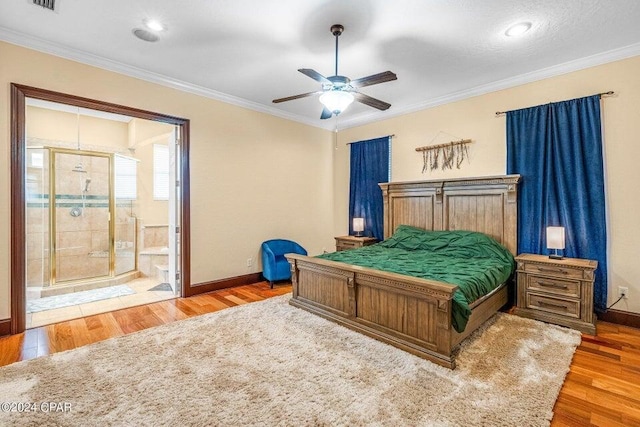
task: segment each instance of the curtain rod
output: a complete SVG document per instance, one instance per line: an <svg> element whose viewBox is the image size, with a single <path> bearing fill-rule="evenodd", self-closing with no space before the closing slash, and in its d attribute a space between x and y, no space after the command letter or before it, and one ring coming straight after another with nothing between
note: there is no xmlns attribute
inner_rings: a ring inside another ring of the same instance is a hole
<svg viewBox="0 0 640 427"><path fill-rule="evenodd" d="M610 96L615 94L615 92L613 91L610 91L606 92L596 94L602 97L603 96ZM496 117L498 117L504 115L510 111L499 111L495 113Z"/></svg>
<svg viewBox="0 0 640 427"><path fill-rule="evenodd" d="M350 142L346 143L346 145L350 145L355 143L364 142L366 141L352 141L354 142ZM387 135L387 137L392 138L396 137L395 136L395 134L390 134L392 135ZM374 139L379 139L377 138L371 138ZM379 138L381 138L380 136Z"/></svg>
<svg viewBox="0 0 640 427"><path fill-rule="evenodd" d="M346 145L350 145L355 143L366 142L366 140L364 141L354 141L346 143ZM392 135L387 135L387 137L392 138L396 137L395 136L395 134L390 134ZM383 137L380 137L376 138L370 138L372 139L376 139L381 138Z"/></svg>

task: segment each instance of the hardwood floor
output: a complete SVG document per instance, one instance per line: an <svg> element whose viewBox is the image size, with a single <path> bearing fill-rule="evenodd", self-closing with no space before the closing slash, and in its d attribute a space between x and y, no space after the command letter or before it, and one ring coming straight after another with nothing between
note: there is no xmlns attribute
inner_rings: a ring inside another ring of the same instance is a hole
<svg viewBox="0 0 640 427"><path fill-rule="evenodd" d="M180 298L108 312L31 329L21 334L0 338L0 366L57 352L68 350L99 341L148 328L246 303L257 301L291 292L291 284L276 284L272 290L267 282L261 282L256 284L217 291L186 298Z"/></svg>
<svg viewBox="0 0 640 427"><path fill-rule="evenodd" d="M599 321L596 336L583 335L581 344L577 350L555 406L552 426L640 426L640 330ZM0 338L0 366L74 348L155 326L287 293L291 291L291 285L281 284L270 290L267 281L255 284L217 291L188 298L180 298L77 319L28 330L22 334Z"/></svg>
<svg viewBox="0 0 640 427"><path fill-rule="evenodd" d="M553 426L585 426L589 425L606 426L640 426L640 330L634 328L598 321L596 336L582 334L582 342L576 351L570 368L554 408Z"/></svg>

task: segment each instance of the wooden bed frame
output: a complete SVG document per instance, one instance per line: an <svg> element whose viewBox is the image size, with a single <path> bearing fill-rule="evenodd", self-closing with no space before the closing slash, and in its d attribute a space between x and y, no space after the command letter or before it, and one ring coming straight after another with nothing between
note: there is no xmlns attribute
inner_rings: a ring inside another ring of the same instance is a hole
<svg viewBox="0 0 640 427"><path fill-rule="evenodd" d="M466 337L507 303L507 283L471 305L472 313L464 333L457 333L452 326L452 298L457 286L442 282L417 278L378 270L295 254L287 254L292 274L293 294L290 304L452 369L455 365L453 350ZM500 242L515 255L517 244L517 191L520 175L380 184L384 201L384 231L385 239L391 236L398 225L405 224L429 230L467 230L483 232Z"/></svg>

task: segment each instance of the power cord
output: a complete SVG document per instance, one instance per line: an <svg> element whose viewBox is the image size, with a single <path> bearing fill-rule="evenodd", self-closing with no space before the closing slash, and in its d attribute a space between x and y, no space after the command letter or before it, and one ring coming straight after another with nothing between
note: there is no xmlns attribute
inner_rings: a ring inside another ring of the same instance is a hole
<svg viewBox="0 0 640 427"><path fill-rule="evenodd" d="M625 295L621 295L617 300L608 307L607 306L607 310L611 308L615 305L625 297Z"/></svg>

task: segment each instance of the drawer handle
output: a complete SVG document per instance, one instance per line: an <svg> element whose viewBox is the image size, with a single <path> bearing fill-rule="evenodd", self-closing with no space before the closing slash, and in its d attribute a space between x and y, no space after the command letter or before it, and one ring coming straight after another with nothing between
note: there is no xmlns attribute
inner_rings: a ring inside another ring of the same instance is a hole
<svg viewBox="0 0 640 427"><path fill-rule="evenodd" d="M548 287L560 289L564 289L564 290L568 289L568 286L566 285L562 285L554 283L539 281L537 283L542 286L544 287Z"/></svg>
<svg viewBox="0 0 640 427"><path fill-rule="evenodd" d="M568 271L561 269L546 268L542 267L538 267L538 270L542 272L556 273L565 274L565 275L568 274Z"/></svg>
<svg viewBox="0 0 640 427"><path fill-rule="evenodd" d="M558 304L554 304L541 301L538 301L538 305L541 307L549 307L561 309L566 311L568 308L567 306Z"/></svg>

